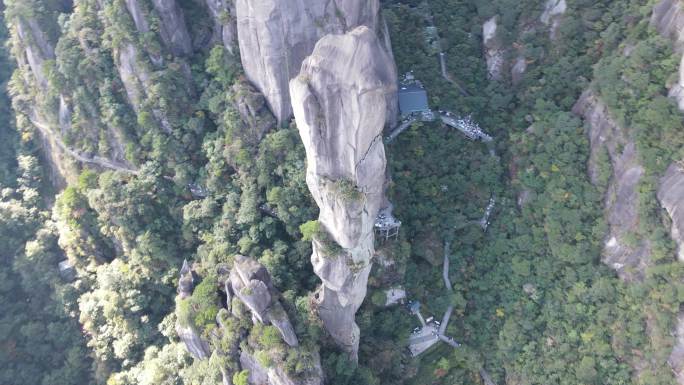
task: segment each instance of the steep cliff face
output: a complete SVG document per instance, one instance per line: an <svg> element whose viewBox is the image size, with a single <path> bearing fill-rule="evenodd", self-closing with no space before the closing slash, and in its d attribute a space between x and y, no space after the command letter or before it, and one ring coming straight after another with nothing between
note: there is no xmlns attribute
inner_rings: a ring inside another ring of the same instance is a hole
<svg viewBox="0 0 684 385"><path fill-rule="evenodd" d="M25 57L30 68L39 86L44 89L47 87L47 80L44 73L43 65L46 60L54 60L55 54L53 43L49 42L48 38L35 19L31 18L27 19L19 18L16 23L16 29L19 37L25 48Z"/></svg>
<svg viewBox="0 0 684 385"><path fill-rule="evenodd" d="M374 251L373 225L383 200L386 162L381 133L388 118L387 112L396 102L396 71L394 62L372 30L364 26L343 35L328 35L319 41L310 57L303 62L300 75L289 83L294 113L307 155L307 184L320 210L320 234L314 239L312 261L316 273L324 283L318 294L319 314L325 326L337 343L356 358L360 334L353 317L366 296L366 285Z"/></svg>
<svg viewBox="0 0 684 385"><path fill-rule="evenodd" d="M241 58L246 75L265 96L274 114L279 122L287 120L292 114L288 82L298 74L302 62L312 51L317 41L323 36L333 33L339 34L350 30L359 25L365 25L383 35L386 27L379 20L379 0L327 0L323 1L301 0L292 1L268 0L236 0L236 9L238 36ZM391 50L386 46L387 51Z"/></svg>
<svg viewBox="0 0 684 385"><path fill-rule="evenodd" d="M603 262L617 271L622 278L628 280L641 279L650 260L650 245L648 239L637 240L634 236L639 220L638 185L644 173L644 169L638 160L634 140L628 134L625 128L621 127L609 116L608 109L592 91L586 91L575 106L573 112L583 117L588 125L591 150L589 164L589 174L592 182L597 183L601 172L608 166L605 159L601 160L601 152L607 151L612 172L605 198L606 218L609 225L609 230L603 250Z"/></svg>
<svg viewBox="0 0 684 385"><path fill-rule="evenodd" d="M160 36L165 46L173 55L178 56L188 55L192 53L192 41L181 9L176 0L153 0L152 2L156 15L160 18L159 29ZM146 33L150 31L150 25L143 7L140 0L125 0L126 7L134 21L136 28L139 33Z"/></svg>
<svg viewBox="0 0 684 385"><path fill-rule="evenodd" d="M650 23L662 36L673 40L675 51L681 55L684 51L684 34L681 33L684 31L684 4L677 0L660 0L654 7ZM684 56L682 56L680 66L679 77L676 83L669 85L670 91L669 96L677 100L680 110L684 111Z"/></svg>
<svg viewBox="0 0 684 385"><path fill-rule="evenodd" d="M206 0L207 9L208 9L214 21L213 36L213 40L217 42L221 42L228 51L233 54L235 50L235 46L237 39L237 33L235 1L233 0Z"/></svg>

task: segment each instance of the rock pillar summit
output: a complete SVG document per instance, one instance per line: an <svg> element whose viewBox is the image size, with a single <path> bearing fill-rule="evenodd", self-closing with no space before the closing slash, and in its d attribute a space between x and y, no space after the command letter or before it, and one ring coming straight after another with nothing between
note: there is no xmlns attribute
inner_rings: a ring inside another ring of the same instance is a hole
<svg viewBox="0 0 684 385"><path fill-rule="evenodd" d="M280 123L286 122L292 115L288 82L297 75L304 59L310 55L319 39L328 34L343 34L358 26L365 25L382 37L385 51L391 52L389 39L385 24L380 15L379 0L235 0L236 15L240 55L246 76L266 98L270 108Z"/></svg>
<svg viewBox="0 0 684 385"><path fill-rule="evenodd" d="M394 118L391 113L396 105L397 77L394 61L372 29L362 26L345 34L325 36L317 43L313 52L303 63L300 74L289 83L293 111L307 154L307 184L320 210L319 229L313 240L312 264L315 272L324 283L317 293L318 313L326 329L334 339L354 360L358 357L359 329L355 322L355 314L364 300L374 249L374 222L384 200L384 192L386 161L382 137L383 127Z"/></svg>

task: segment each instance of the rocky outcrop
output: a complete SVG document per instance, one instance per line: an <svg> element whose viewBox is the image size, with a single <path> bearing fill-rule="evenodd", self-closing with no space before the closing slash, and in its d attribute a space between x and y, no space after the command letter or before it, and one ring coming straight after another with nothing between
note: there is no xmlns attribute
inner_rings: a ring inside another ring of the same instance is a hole
<svg viewBox="0 0 684 385"><path fill-rule="evenodd" d="M272 368L265 368L261 366L253 356L246 352L242 351L239 358L242 369L249 371L248 383L254 385L322 385L323 374L319 359L314 364L315 370L313 374L304 378L294 378L286 373L283 369L277 366Z"/></svg>
<svg viewBox="0 0 684 385"><path fill-rule="evenodd" d="M483 42L484 52L489 78L495 80L502 80L503 76L505 60L505 51L497 35L498 23L498 16L493 16L483 24Z"/></svg>
<svg viewBox="0 0 684 385"><path fill-rule="evenodd" d="M214 21L213 34L213 40L216 42L221 42L226 49L233 55L235 52L235 47L237 40L237 33L235 0L205 0L208 9Z"/></svg>
<svg viewBox="0 0 684 385"><path fill-rule="evenodd" d="M383 35L387 33L383 22L379 21L379 0L301 0L293 1L271 0L236 0L236 10L239 46L243 67L248 78L265 96L272 111L279 122L284 122L292 115L288 82L298 74L302 61L312 52L317 41L326 34L338 34L346 32L360 25L365 25ZM388 46L384 46L384 50L391 51Z"/></svg>
<svg viewBox="0 0 684 385"><path fill-rule="evenodd" d="M300 75L290 82L294 113L307 155L307 184L320 210L320 233L314 238L312 260L315 272L324 283L317 294L319 316L334 340L356 358L360 333L353 317L366 296L366 286L374 250L373 224L383 201L386 163L382 137L383 128L388 120L387 111L396 104L396 70L392 57L383 49L380 41L372 30L366 27L359 27L344 35L328 35L319 41L310 57L303 62Z"/></svg>
<svg viewBox="0 0 684 385"><path fill-rule="evenodd" d="M610 229L603 249L603 262L617 271L621 278L629 281L642 279L650 260L651 249L649 239L638 239L634 236L639 222L638 207L638 185L644 173L644 169L638 159L635 142L628 134L626 129L619 126L610 116L607 108L592 91L586 91L580 98L572 111L578 115L582 116L587 124L591 150L588 168L591 181L596 183L602 168L608 166L613 168L605 199L605 215ZM600 164L601 151L607 151L610 165Z"/></svg>
<svg viewBox="0 0 684 385"><path fill-rule="evenodd" d="M674 41L676 51L681 53L684 49L684 34L681 33L684 28L684 5L678 0L660 0L654 7L650 22L651 26L655 28L661 35Z"/></svg>
<svg viewBox="0 0 684 385"><path fill-rule="evenodd" d="M183 341L188 351L195 357L199 359L207 359L211 354L211 350L208 342L203 339L195 328L191 325L181 325L181 323L177 321L175 327L176 332L180 340ZM186 259L184 261L180 272L180 276L178 284L178 290L180 298L184 299L192 295L194 288L194 274Z"/></svg>
<svg viewBox="0 0 684 385"><path fill-rule="evenodd" d="M675 163L670 165L660 182L659 188L657 194L661 205L669 214L671 221L671 236L678 246L678 260L684 262L684 170L680 164Z"/></svg>
<svg viewBox="0 0 684 385"><path fill-rule="evenodd" d="M292 325L287 314L278 300L278 294L272 284L270 275L265 267L253 259L241 256L236 256L234 266L230 273L230 286L232 293L242 301L251 311L254 318L259 322L266 324L271 324L278 329L285 342L292 347L298 346L298 341Z"/></svg>
<svg viewBox="0 0 684 385"><path fill-rule="evenodd" d="M191 326L182 326L176 323L176 332L179 338L185 345L188 352L198 359L205 359L211 356L211 350L208 343L202 338L197 330Z"/></svg>

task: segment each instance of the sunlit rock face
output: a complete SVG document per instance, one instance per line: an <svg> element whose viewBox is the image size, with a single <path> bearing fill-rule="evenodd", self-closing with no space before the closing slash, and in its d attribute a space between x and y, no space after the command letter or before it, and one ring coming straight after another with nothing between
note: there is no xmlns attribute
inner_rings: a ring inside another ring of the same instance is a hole
<svg viewBox="0 0 684 385"><path fill-rule="evenodd" d="M319 39L328 34L341 34L361 25L367 26L379 35L386 36L386 27L379 17L379 0L235 0L239 46L242 63L247 77L265 96L272 111L279 122L285 122L292 114L288 82L297 75L303 60L310 55ZM383 50L390 51L388 39L384 39Z"/></svg>
<svg viewBox="0 0 684 385"><path fill-rule="evenodd" d="M327 330L339 345L356 358L358 348L359 330L353 318L366 294L366 286L374 249L373 225L383 200L386 162L382 136L383 127L390 118L387 111L396 105L396 69L392 58L382 47L382 43L370 28L359 27L344 35L328 35L320 40L310 57L304 61L299 75L290 84L294 114L307 154L307 184L320 210L321 234L314 240L312 262L316 273L324 282L318 293L319 314Z"/></svg>

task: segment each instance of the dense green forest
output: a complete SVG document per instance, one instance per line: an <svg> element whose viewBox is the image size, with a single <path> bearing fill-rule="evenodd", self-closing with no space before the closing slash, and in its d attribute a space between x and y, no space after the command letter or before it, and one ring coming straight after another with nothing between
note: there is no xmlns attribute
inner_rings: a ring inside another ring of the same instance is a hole
<svg viewBox="0 0 684 385"><path fill-rule="evenodd" d="M304 149L294 121L276 126L261 97L245 78L239 57L220 44L209 45L184 56L172 55L160 37L157 18L148 33L139 33L122 0L79 0L73 10L62 0L4 0L0 37L0 143L0 303L0 384L219 384L226 369L234 385L247 384L246 374L222 352L248 347L265 367L281 365L295 377L311 371L313 355L320 354L328 385L482 384L481 368L498 384L615 384L672 385L677 383L667 362L674 343L672 331L684 296L684 269L676 260L663 211L655 198L657 181L669 164L683 157L682 117L665 87L677 71L678 62L669 41L657 35L648 22L653 3L634 0L568 0L568 9L554 39L538 21L544 4L531 0L382 1L399 73L412 71L428 90L431 107L471 116L496 139L491 143L475 142L437 122L417 122L387 147L391 199L403 225L398 239L379 246L378 253L393 258L392 267L376 264L370 276L368 297L356 317L362 333L358 367L334 346L308 305L318 279L312 271L310 232L318 211L306 187ZM570 110L586 88L597 92L614 118L634 135L646 175L639 185L641 219L635 238L651 240L653 260L641 282L626 282L600 260L607 225L602 211L608 180L592 185L586 171L590 151L586 124ZM242 318L220 309L221 268L232 265L237 254L252 257L267 267L302 345L295 350L286 346L271 326L253 325L244 307L235 310ZM425 314L441 315L450 304L456 308L447 332L463 345L457 350L440 343L418 358L409 357L405 343L416 322L403 307L384 307L383 289L395 283L405 286L410 298L422 301ZM529 64L518 84L488 79L482 44L482 23L498 14L501 40L507 62L521 52ZM68 177L60 181L45 150L51 138L37 123L59 127L61 102L73 106L63 144L87 159L111 158L120 171L60 154ZM54 57L44 62L44 85L21 60L26 43L17 32L17 22L37 19L54 48ZM150 75L133 106L116 67L128 46L138 51L134 63ZM215 352L206 360L193 359L176 333L176 323L195 328ZM195 42L207 36L208 14L201 0L182 0L181 4ZM177 296L178 272L184 260L191 262L199 280L194 293L187 300ZM444 241L451 242L451 274L455 295L444 295L441 263ZM428 25L436 26L452 83L442 77L438 54L424 36ZM492 196L497 202L487 231L476 224ZM64 279L57 266L64 260L75 268L75 280ZM243 104L258 112L250 122L239 112Z"/></svg>

